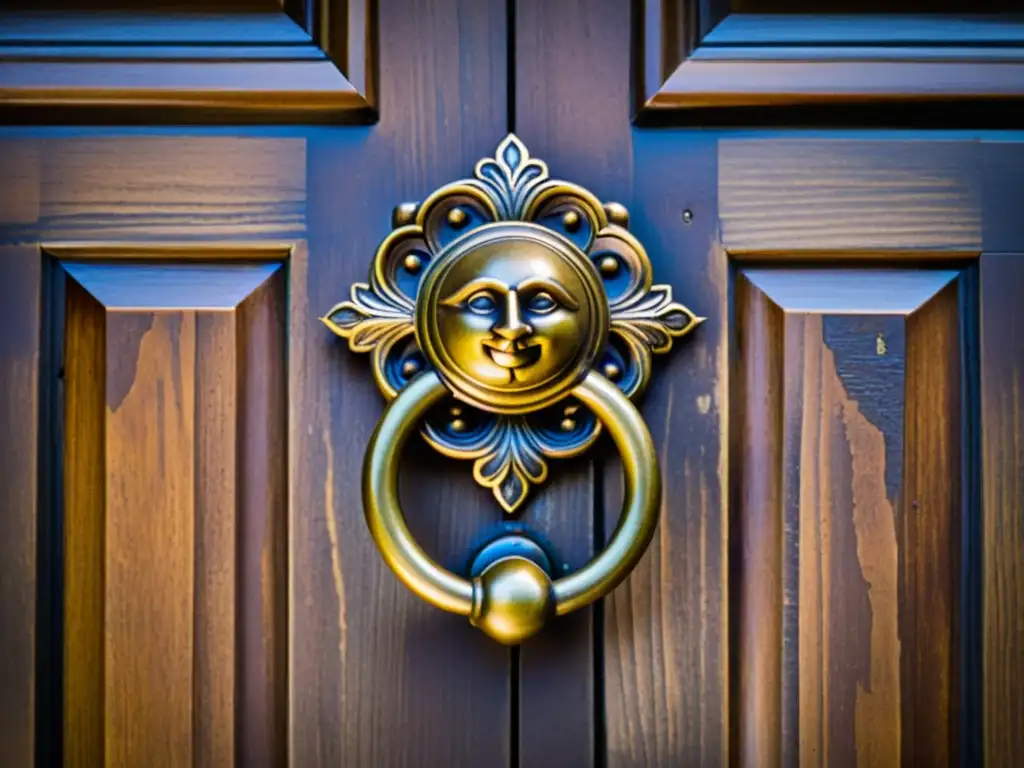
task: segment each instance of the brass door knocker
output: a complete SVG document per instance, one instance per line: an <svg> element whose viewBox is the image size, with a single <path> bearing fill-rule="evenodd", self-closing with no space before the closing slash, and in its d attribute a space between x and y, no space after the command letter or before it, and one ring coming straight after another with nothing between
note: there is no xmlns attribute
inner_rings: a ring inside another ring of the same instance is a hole
<svg viewBox="0 0 1024 768"><path fill-rule="evenodd" d="M650 260L628 228L628 213L620 204L603 204L582 187L549 178L546 164L531 157L515 135L507 136L492 157L479 161L473 178L446 185L418 204L403 204L394 210L393 230L376 251L368 284L354 284L350 299L334 306L322 320L357 352L371 352L376 383L389 402L367 448L363 471L363 504L368 527L387 564L410 589L439 608L468 617L473 624L504 644L517 644L540 630L548 616L568 613L603 597L627 576L647 548L656 527L661 491L657 458L648 430L631 400L641 393L650 378L652 353L662 353L703 320L672 299L670 286L652 285ZM398 497L398 460L406 440L418 428L429 444L448 456L473 460L474 479L491 490L507 514L518 512L532 485L546 480L549 459L576 456L592 444L605 427L622 455L625 484L624 510L606 548L581 570L555 579L525 541L463 578L434 562L411 537Z"/></svg>

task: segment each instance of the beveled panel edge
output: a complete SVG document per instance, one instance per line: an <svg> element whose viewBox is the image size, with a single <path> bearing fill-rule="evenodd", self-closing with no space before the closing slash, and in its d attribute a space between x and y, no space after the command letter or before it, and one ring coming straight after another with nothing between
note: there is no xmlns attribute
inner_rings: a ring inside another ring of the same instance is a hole
<svg viewBox="0 0 1024 768"><path fill-rule="evenodd" d="M633 119L637 125L672 125L686 110L851 107L873 102L966 102L1005 103L1024 98L1024 46L1014 47L1018 34L1009 35L997 51L982 51L991 45L990 36L964 37L971 27L956 17L936 18L907 45L886 45L884 50L863 38L863 22L847 36L833 28L819 46L801 48L771 41L795 36L805 41L808 31L805 16L793 23L794 36L785 34L788 22L778 18L744 14L743 32L751 41L729 39L729 0L634 0ZM768 19L772 36L750 34L758 18ZM702 39L714 30L711 45L701 45ZM727 46L715 46L715 35L722 37ZM1024 29L1024 16L1012 27ZM907 116L901 115L894 122L904 122Z"/></svg>
<svg viewBox="0 0 1024 768"><path fill-rule="evenodd" d="M174 41L140 41L133 47L129 20L114 46L110 44L108 27L94 46L82 46L71 52L58 37L51 41L29 33L30 46L18 38L0 42L0 114L16 124L61 124L87 120L100 124L307 123L368 124L376 121L376 0L297 0L278 16L284 24L296 24L296 33L313 40L271 39L269 48L244 36L228 14L221 23L227 30L208 29L214 22L204 21L199 31L187 29ZM234 57L227 57L224 42L236 47ZM116 14L107 26L117 28Z"/></svg>
<svg viewBox="0 0 1024 768"><path fill-rule="evenodd" d="M96 261L106 260L117 261L148 261L169 260L192 261L265 261L284 260L291 257L295 248L295 243L254 241L176 242L159 243L149 242L122 242L53 241L40 243L41 252L59 260Z"/></svg>
<svg viewBox="0 0 1024 768"><path fill-rule="evenodd" d="M850 266L872 265L877 269L882 261L895 262L908 268L915 264L966 262L978 259L982 253L981 249L952 247L948 249L924 248L914 250L891 248L840 249L822 248L765 249L760 248L726 247L725 251L730 261L745 266L769 264L788 265L796 263L805 266L816 264L833 264L836 260Z"/></svg>
<svg viewBox="0 0 1024 768"><path fill-rule="evenodd" d="M92 295L107 310L138 312L151 311L233 311L260 287L274 276L281 267L281 263L256 263L212 264L198 261L188 264L161 262L152 263L85 261L63 260L61 264L67 274Z"/></svg>
<svg viewBox="0 0 1024 768"><path fill-rule="evenodd" d="M43 243L40 247L42 253L56 259L63 269L107 310L145 310L163 311L206 310L233 310L283 267L292 255L293 245L273 243L200 243L173 243ZM175 280L158 279L144 280L138 279L163 268L174 270ZM126 282L118 273L133 269L142 271L130 283L131 292L125 293Z"/></svg>
<svg viewBox="0 0 1024 768"><path fill-rule="evenodd" d="M840 267L822 268L749 267L741 270L746 279L785 313L869 315L910 315L960 276L960 269L910 269L902 268L880 269ZM885 286L895 287L892 292L884 291Z"/></svg>

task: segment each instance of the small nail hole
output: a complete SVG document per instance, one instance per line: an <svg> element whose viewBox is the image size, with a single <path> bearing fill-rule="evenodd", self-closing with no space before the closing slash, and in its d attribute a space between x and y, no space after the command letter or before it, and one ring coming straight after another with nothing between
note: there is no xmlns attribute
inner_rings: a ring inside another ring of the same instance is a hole
<svg viewBox="0 0 1024 768"><path fill-rule="evenodd" d="M682 214L682 218L684 223L689 224L693 221L693 212L689 209L685 209Z"/></svg>

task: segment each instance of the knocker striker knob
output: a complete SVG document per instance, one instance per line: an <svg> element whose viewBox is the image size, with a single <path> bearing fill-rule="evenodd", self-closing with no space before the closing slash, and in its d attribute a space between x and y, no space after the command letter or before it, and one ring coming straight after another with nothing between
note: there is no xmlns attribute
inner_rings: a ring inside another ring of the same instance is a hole
<svg viewBox="0 0 1024 768"><path fill-rule="evenodd" d="M672 299L670 287L652 285L650 261L639 242L625 229L629 219L622 205L601 203L582 187L549 179L546 164L530 158L525 146L510 134L492 158L478 162L474 178L444 186L419 204L402 204L394 216L395 229L378 248L368 284L354 285L351 300L336 305L323 320L356 351L373 353L374 378L389 402L367 448L363 472L363 505L369 530L386 563L411 590L438 607L462 615L497 641L514 645L537 633L551 616L569 613L605 595L627 576L648 546L656 527L661 485L656 454L646 426L631 399L641 393L651 374L651 354L663 352L702 320ZM469 578L441 567L424 552L408 530L398 495L398 464L404 444L415 431L448 457L472 459L474 479L491 490L506 514L517 513L532 486L547 479L548 460L578 455L593 443L602 429L607 430L623 459L625 493L622 514L606 548L580 570L554 578L546 559L512 547Z"/></svg>

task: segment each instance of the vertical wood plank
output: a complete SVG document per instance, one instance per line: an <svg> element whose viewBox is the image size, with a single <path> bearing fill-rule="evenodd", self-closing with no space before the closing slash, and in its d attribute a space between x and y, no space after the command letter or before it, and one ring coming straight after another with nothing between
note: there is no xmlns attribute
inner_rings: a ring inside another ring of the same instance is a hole
<svg viewBox="0 0 1024 768"><path fill-rule="evenodd" d="M605 2L546 3L518 0L516 7L516 129L533 152L547 160L553 172L589 187L600 198L620 201L632 210L631 229L646 246L654 264L655 280L672 284L677 297L709 321L665 360L657 360L654 379L642 408L658 450L663 473L664 497L660 526L649 551L629 579L604 601L596 665L600 678L595 723L556 721L569 739L603 723L606 733L597 733L598 761L613 766L721 765L727 762L726 707L725 521L724 517L726 350L722 340L728 314L725 256L716 246L716 143L711 136L674 132L670 137L633 131L629 124L630 4ZM607 452L601 478L602 528L610 531L619 513L621 486L617 461ZM539 723L540 732L553 730L551 723Z"/></svg>
<svg viewBox="0 0 1024 768"><path fill-rule="evenodd" d="M963 423L965 406L961 383L961 356L964 342L961 338L957 285L952 284L906 319L906 403L902 494L900 505L899 637L901 646L902 764L907 765L947 765L957 761L960 747L957 707L971 705L959 696L961 688L959 658L961 627L962 519L974 510L963 507Z"/></svg>
<svg viewBox="0 0 1024 768"><path fill-rule="evenodd" d="M606 603L605 686L609 766L719 766L729 763L728 710L729 678L727 588L728 373L729 281L726 256L717 243L716 138L700 132L633 132L634 202L632 229L651 255L656 282L673 285L674 297L708 320L656 364L654 376L642 406L662 467L663 499L659 528L649 552L625 584ZM606 528L617 515L622 483L617 476L606 476Z"/></svg>
<svg viewBox="0 0 1024 768"><path fill-rule="evenodd" d="M734 420L731 439L730 504L741 524L736 526L730 549L738 584L735 596L735 666L738 726L734 734L738 759L741 765L781 765L783 637L785 603L783 599L785 519L782 514L786 485L783 426L784 398L788 401L790 389L783 385L785 320L782 310L740 274L735 285L735 314L741 320L737 328L737 353L732 370L730 412ZM760 436L756 444L747 435Z"/></svg>
<svg viewBox="0 0 1024 768"><path fill-rule="evenodd" d="M555 3L515 0L515 131L533 154L548 163L552 176L585 185L601 199L630 204L632 167L629 143L629 91L628 72L630 8L628 3L559 2ZM589 765L602 760L605 748L599 724L604 718L603 690L598 690L598 666L602 657L602 607L584 609L556 624L520 649L519 760L521 765ZM594 483L602 482L604 472L619 473L618 463L600 461L613 453L606 440L573 465L554 461L549 469L555 481L538 491L539 497L523 518L543 532L573 570L589 561L602 542L603 510L597 510ZM601 83L597 88L580 88L581 83Z"/></svg>
<svg viewBox="0 0 1024 768"><path fill-rule="evenodd" d="M194 700L193 721L195 765L204 768L234 765L236 756L235 731L237 677L235 666L237 555L238 465L237 447L238 373L236 338L239 331L235 312L200 314L196 320L195 463L195 601Z"/></svg>
<svg viewBox="0 0 1024 768"><path fill-rule="evenodd" d="M289 653L290 763L312 768L342 764L376 766L503 765L510 763L509 654L461 619L439 612L410 593L386 567L367 532L362 511L360 475L363 453L384 406L364 359L314 320L346 295L352 282L365 281L374 251L389 231L392 207L405 200L422 200L439 185L470 175L477 160L492 153L506 131L506 4L500 0L387 0L379 4L380 123L373 127L311 131L308 140L308 243L300 246L306 256L293 256L289 282L289 337L290 649ZM419 441L412 441L402 464L402 497L411 530L428 552L451 568L462 568L471 543L482 529L502 519L492 497L473 483L470 464L443 459Z"/></svg>
<svg viewBox="0 0 1024 768"><path fill-rule="evenodd" d="M237 308L238 324L238 403L236 437L239 448L237 527L238 555L238 699L239 764L257 766L285 766L287 755L287 467L285 337L285 273L282 268L260 286Z"/></svg>
<svg viewBox="0 0 1024 768"><path fill-rule="evenodd" d="M0 744L4 744L4 761L13 767L24 768L34 765L36 729L36 569L38 414L38 397L40 326L41 264L37 248L26 246L1 246L0 251L0 437L0 561L0 633L3 637L3 652L0 656ZM19 190L32 189L31 185L21 185Z"/></svg>
<svg viewBox="0 0 1024 768"><path fill-rule="evenodd" d="M192 711L194 555L194 462L196 313L139 313L114 311L107 317L106 420L106 540L104 632L107 760L113 765L180 765L192 763Z"/></svg>
<svg viewBox="0 0 1024 768"><path fill-rule="evenodd" d="M983 647L984 755L986 765L1000 768L1015 765L1024 749L1024 700L1019 683L1020 671L1024 666L1024 448L1024 365L1020 356L1024 345L1024 311L1020 298L1024 293L1024 254L983 254L981 261L981 366L983 462Z"/></svg>
<svg viewBox="0 0 1024 768"><path fill-rule="evenodd" d="M107 762L104 744L106 700L104 636L106 452L105 425L106 318L104 309L77 281L67 279L64 344L65 399L64 430L64 553L63 734L64 764L70 768L82 768Z"/></svg>

